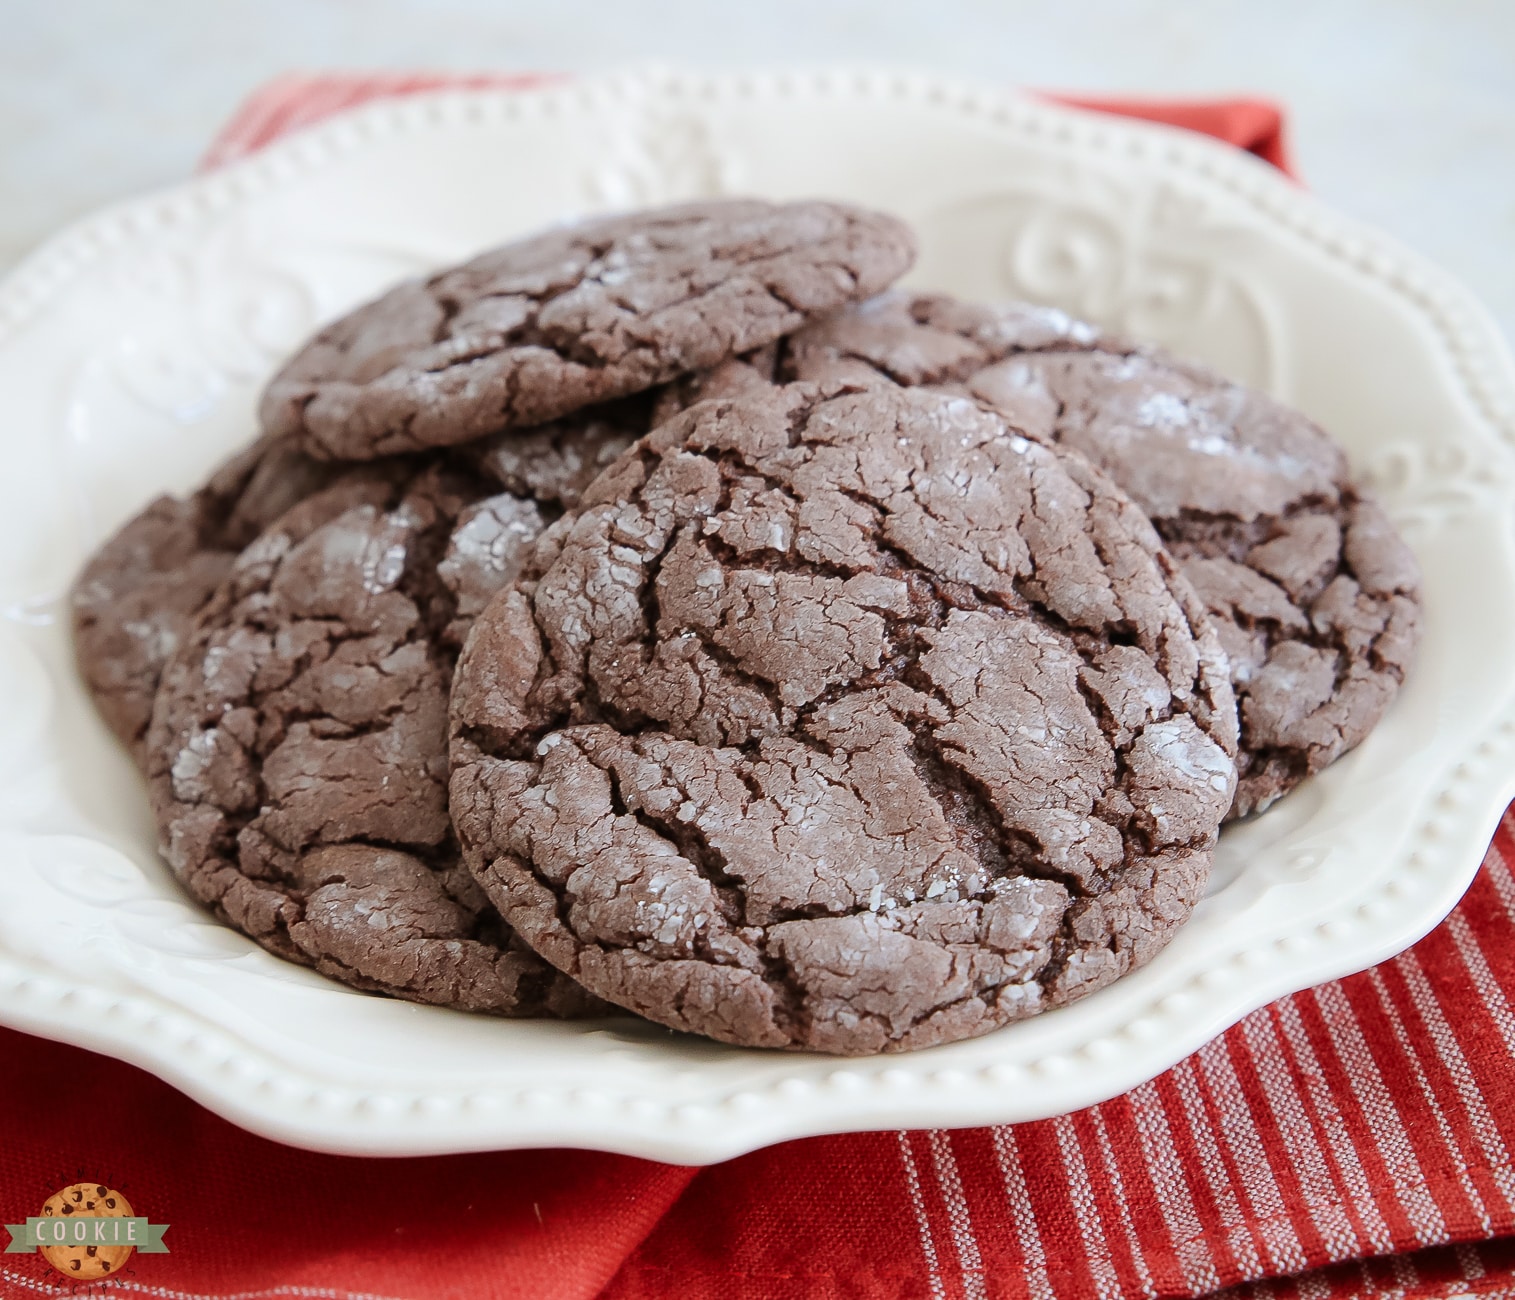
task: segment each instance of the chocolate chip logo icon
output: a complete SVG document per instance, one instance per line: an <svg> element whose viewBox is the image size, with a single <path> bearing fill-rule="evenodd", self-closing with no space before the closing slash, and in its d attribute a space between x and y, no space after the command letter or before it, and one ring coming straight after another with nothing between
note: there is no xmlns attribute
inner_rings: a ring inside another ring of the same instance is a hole
<svg viewBox="0 0 1515 1300"><path fill-rule="evenodd" d="M149 1253L167 1253L163 1238L168 1224L152 1224L134 1214L133 1208L122 1193L100 1182L77 1182L53 1194L43 1204L40 1214L29 1218L25 1224L6 1226L12 1239L5 1253L39 1251L55 1271L75 1281L93 1281L117 1275L137 1249Z"/></svg>
<svg viewBox="0 0 1515 1300"><path fill-rule="evenodd" d="M68 1224L63 1239L68 1240L81 1231L85 1239L77 1244L43 1245L40 1251L54 1269L73 1279L99 1279L118 1272L130 1256L134 1248L132 1244L105 1244L105 1225L100 1225L102 1241L90 1240L97 1225L84 1223L86 1219L133 1218L133 1209L120 1193L101 1184L76 1183L54 1194L42 1206L42 1216L82 1220L78 1225ZM114 1225L109 1225L112 1239L117 1231Z"/></svg>

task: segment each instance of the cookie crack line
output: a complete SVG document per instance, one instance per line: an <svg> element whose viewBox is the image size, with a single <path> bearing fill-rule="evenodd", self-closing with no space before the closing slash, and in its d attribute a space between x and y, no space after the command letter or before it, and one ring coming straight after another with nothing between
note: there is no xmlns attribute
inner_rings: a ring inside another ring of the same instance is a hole
<svg viewBox="0 0 1515 1300"><path fill-rule="evenodd" d="M686 821L680 822L677 817L660 817L639 802L635 808L624 792L620 775L613 767L602 769L609 780L611 807L614 816L631 818L673 842L681 854L714 888L730 920L739 925L746 925L745 905L739 893L740 881L732 876L720 851L709 842L698 826ZM664 770L663 776L687 802L690 794Z"/></svg>

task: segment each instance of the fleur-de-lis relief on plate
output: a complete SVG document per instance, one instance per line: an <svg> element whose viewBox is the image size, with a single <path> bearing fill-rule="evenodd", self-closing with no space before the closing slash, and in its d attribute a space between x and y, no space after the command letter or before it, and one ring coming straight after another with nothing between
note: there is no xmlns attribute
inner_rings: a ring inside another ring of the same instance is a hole
<svg viewBox="0 0 1515 1300"><path fill-rule="evenodd" d="M148 871L125 853L106 843L77 836L37 836L30 842L28 859L37 876L72 905L111 910L151 904L161 906L171 905L162 896L161 882L150 877ZM171 904L186 912L187 905L174 899ZM158 864L151 870L156 876Z"/></svg>
<svg viewBox="0 0 1515 1300"><path fill-rule="evenodd" d="M1418 442L1396 441L1375 449L1360 466L1361 479L1380 496L1396 525L1411 535L1489 508L1508 498L1512 474L1509 456L1498 446L1475 446L1470 443L1428 440Z"/></svg>
<svg viewBox="0 0 1515 1300"><path fill-rule="evenodd" d="M318 239L274 239L242 221L212 228L192 249L174 253L159 249L114 274L121 292L131 296L139 314L138 327L129 335L103 340L89 358L110 364L113 379L143 405L179 422L197 417L201 403L217 398L228 386L257 383L323 320L399 280L461 255L449 249L427 250Z"/></svg>
<svg viewBox="0 0 1515 1300"><path fill-rule="evenodd" d="M48 668L30 642L38 628L19 618L8 618L0 627L0 714L6 725L0 735L0 780L13 784L19 776L24 778L29 753L47 736L55 708L55 689ZM0 807L6 803L5 792L0 790Z"/></svg>
<svg viewBox="0 0 1515 1300"><path fill-rule="evenodd" d="M707 123L692 115L671 114L633 115L615 139L610 158L587 176L587 192L593 202L615 209L714 197L732 192L737 186L737 165L729 151L717 148Z"/></svg>
<svg viewBox="0 0 1515 1300"><path fill-rule="evenodd" d="M144 866L111 845L72 835L42 835L29 838L23 856L46 891L55 896L62 934L38 931L29 936L10 934L5 945L15 952L36 949L44 955L60 954L66 963L78 961L77 948L88 948L91 962L103 968L139 973L151 953L179 959L222 961L246 956L253 947L248 938L224 926L172 886L165 890L168 869L162 862Z"/></svg>
<svg viewBox="0 0 1515 1300"><path fill-rule="evenodd" d="M257 386L317 325L396 282L472 251L344 242L340 246L318 239L274 240L243 224L214 229L190 249L173 253L155 249L113 274L109 286L133 302L129 329L85 341L61 396L61 412L81 537L93 542L120 519L96 503L96 497L141 499L175 484L144 478L188 440L200 445L204 425L229 401L244 404L248 430ZM207 447L196 468L202 472L221 457L217 448ZM188 488L198 475L176 486Z"/></svg>
<svg viewBox="0 0 1515 1300"><path fill-rule="evenodd" d="M266 371L270 362L311 329L317 315L311 287L298 271L284 268L238 224L210 232L191 250L172 252L160 249L114 274L122 293L148 309L141 329L126 339L107 341L102 351L119 355L116 379L144 403L177 419L196 406L193 397L186 403L185 388L194 387L212 401L227 383L254 381Z"/></svg>
<svg viewBox="0 0 1515 1300"><path fill-rule="evenodd" d="M1124 188L1109 182L1043 191L1030 184L1000 188L929 211L916 221L925 251L918 274L934 285L952 277L945 264L996 268L995 282L945 286L971 297L1013 297L1048 303L1133 336L1156 340L1182 354L1200 357L1234 379L1287 396L1281 326L1264 289L1231 263L1196 253L1191 244L1198 233L1210 239L1224 233L1205 204L1167 185ZM942 250L942 269L935 268L933 250Z"/></svg>

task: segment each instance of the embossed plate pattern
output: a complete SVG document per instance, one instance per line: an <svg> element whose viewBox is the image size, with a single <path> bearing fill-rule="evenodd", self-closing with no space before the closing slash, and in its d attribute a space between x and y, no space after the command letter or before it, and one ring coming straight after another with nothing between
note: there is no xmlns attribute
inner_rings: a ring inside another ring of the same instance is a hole
<svg viewBox="0 0 1515 1300"><path fill-rule="evenodd" d="M103 213L48 243L0 286L0 385L7 470L0 487L0 1021L138 1062L244 1126L303 1146L394 1154L564 1143L698 1163L803 1134L896 1126L951 1126L1041 1118L1105 1099L1160 1071L1267 999L1384 959L1436 924L1466 888L1515 780L1515 612L1515 369L1493 326L1467 294L1434 268L1329 211L1261 164L1186 133L1070 112L931 78L847 72L768 77L631 75L529 93L451 93L373 105L323 125L219 174ZM187 488L252 431L255 392L280 357L308 330L393 280L568 215L726 192L849 198L901 213L920 230L924 254L911 282L980 297L1030 296L1167 344L1303 406L1343 440L1421 556L1429 595L1427 640L1413 680L1367 744L1254 822L1227 830L1213 887L1189 926L1151 966L1075 1006L981 1039L900 1057L848 1061L736 1050L633 1024L504 1023L358 995L267 955L197 912L158 862L140 781L90 710L72 670L60 599L87 549L158 490Z"/></svg>

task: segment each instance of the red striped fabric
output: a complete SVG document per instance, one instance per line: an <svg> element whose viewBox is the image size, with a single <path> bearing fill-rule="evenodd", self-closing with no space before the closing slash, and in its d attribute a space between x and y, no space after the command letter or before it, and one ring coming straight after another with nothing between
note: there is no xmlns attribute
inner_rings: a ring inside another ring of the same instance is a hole
<svg viewBox="0 0 1515 1300"><path fill-rule="evenodd" d="M783 1294L779 1273L806 1284L802 1294L971 1297L1146 1297L1227 1294L1287 1297L1515 1295L1515 1175L1509 1155L1515 1135L1515 1042L1510 1001L1515 979L1515 816L1508 812L1473 887L1448 921L1411 950L1372 970L1283 999L1257 1012L1164 1075L1108 1103L1046 1122L991 1129L831 1138L793 1144L702 1172L619 1272L606 1295L766 1296ZM898 1284L888 1267L914 1253L909 1285ZM877 1223L894 1234L890 1248L875 1247Z"/></svg>
<svg viewBox="0 0 1515 1300"><path fill-rule="evenodd" d="M156 1221L170 1221L172 1255L145 1258L115 1287L163 1299L474 1300L485 1297L710 1297L714 1300L779 1297L1275 1297L1279 1298L1515 1296L1515 809L1500 826L1472 889L1447 921L1413 949L1371 970L1270 1004L1159 1078L1105 1104L1046 1122L986 1129L849 1135L789 1143L700 1171L589 1153L534 1152L367 1162L292 1151L237 1131L136 1069L63 1046L0 1030L0 1216L18 1223L66 1176L110 1177ZM363 98L455 83L450 77L287 78L255 96L217 140L209 159L225 161ZM1230 104L1184 106L1181 123L1281 158L1281 120ZM0 1295L68 1295L33 1256L0 1256ZM478 77L464 84L522 84L521 80Z"/></svg>
<svg viewBox="0 0 1515 1300"><path fill-rule="evenodd" d="M521 90L546 85L564 78L558 73L512 73L449 74L404 72L400 73L334 74L289 74L269 82L246 99L218 133L200 161L202 171L221 166L260 149L288 132L304 128L342 111L376 99L394 98L425 91L447 89Z"/></svg>

